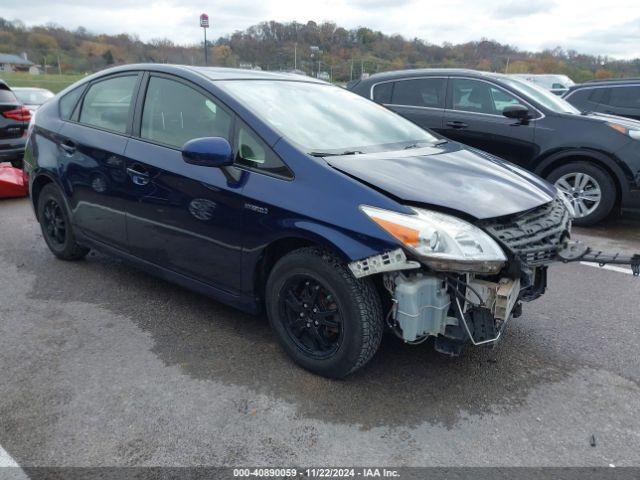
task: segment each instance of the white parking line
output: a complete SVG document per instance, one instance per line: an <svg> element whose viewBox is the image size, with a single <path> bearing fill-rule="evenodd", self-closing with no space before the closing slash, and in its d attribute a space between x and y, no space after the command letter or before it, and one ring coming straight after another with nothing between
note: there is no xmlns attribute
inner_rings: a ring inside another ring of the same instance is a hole
<svg viewBox="0 0 640 480"><path fill-rule="evenodd" d="M19 465L0 445L0 478L10 480L29 480L29 478ZM11 469L7 472L1 472L5 468Z"/></svg>
<svg viewBox="0 0 640 480"><path fill-rule="evenodd" d="M19 466L7 452L0 445L0 467L19 467Z"/></svg>
<svg viewBox="0 0 640 480"><path fill-rule="evenodd" d="M601 267L600 266L599 264L591 262L580 262L580 264L587 266L604 269L617 272L626 274L633 275L633 273L631 269L626 268L613 265L605 265Z"/></svg>

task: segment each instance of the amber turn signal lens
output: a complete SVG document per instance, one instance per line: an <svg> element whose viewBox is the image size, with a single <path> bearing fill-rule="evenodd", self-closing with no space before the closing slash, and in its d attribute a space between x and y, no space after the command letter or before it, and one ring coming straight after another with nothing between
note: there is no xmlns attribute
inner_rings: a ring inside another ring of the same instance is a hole
<svg viewBox="0 0 640 480"><path fill-rule="evenodd" d="M613 123L608 123L607 125L623 134L627 135L627 128L621 125Z"/></svg>
<svg viewBox="0 0 640 480"><path fill-rule="evenodd" d="M413 229L373 216L371 218L385 230L404 244L411 246L416 246L420 244L419 231L414 229Z"/></svg>

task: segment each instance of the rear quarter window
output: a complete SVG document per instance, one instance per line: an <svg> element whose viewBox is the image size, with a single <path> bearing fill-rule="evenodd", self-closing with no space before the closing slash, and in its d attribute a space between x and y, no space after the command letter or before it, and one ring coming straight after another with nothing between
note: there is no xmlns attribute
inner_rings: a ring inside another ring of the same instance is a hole
<svg viewBox="0 0 640 480"><path fill-rule="evenodd" d="M69 120L73 113L75 107L84 89L84 85L79 87L78 87L64 95L59 101L59 106L60 116L62 119Z"/></svg>
<svg viewBox="0 0 640 480"><path fill-rule="evenodd" d="M391 103L391 99L393 88L393 82L388 82L375 85L373 89L373 100L378 103L387 104Z"/></svg>

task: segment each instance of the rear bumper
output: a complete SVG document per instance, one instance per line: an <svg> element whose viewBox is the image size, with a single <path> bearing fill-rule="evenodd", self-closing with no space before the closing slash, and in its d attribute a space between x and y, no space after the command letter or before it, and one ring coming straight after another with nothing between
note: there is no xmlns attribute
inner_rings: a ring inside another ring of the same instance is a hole
<svg viewBox="0 0 640 480"><path fill-rule="evenodd" d="M21 159L24 154L26 141L24 137L19 139L13 139L9 141L6 140L0 141L0 161L12 160L17 159Z"/></svg>

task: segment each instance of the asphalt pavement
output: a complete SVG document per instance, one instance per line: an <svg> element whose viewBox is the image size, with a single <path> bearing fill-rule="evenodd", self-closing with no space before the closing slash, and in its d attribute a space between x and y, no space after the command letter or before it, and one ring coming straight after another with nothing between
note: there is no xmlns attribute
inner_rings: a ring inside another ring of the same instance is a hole
<svg viewBox="0 0 640 480"><path fill-rule="evenodd" d="M446 358L434 352L430 343L411 347L388 335L371 364L343 381L326 380L297 368L280 350L265 318L250 316L139 271L119 261L93 252L85 261L70 263L56 260L45 245L26 199L0 201L0 463L30 466L216 465L307 466L376 465L399 466L640 466L640 324L639 305L640 281L629 274L578 264L552 266L547 295L525 306L523 316L513 321L498 348L470 348L459 358ZM624 217L592 230L576 230L576 236L599 248L640 253L640 221Z"/></svg>

